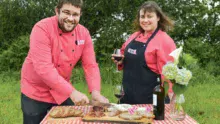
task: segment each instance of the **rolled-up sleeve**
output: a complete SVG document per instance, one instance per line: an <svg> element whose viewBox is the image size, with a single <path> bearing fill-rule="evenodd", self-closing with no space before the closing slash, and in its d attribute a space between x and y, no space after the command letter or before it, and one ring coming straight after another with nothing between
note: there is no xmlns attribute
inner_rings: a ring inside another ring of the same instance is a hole
<svg viewBox="0 0 220 124"><path fill-rule="evenodd" d="M58 99L61 99L60 97L62 96L66 98L62 98L63 99L65 99L70 96L70 95L74 89L74 87L61 76L59 74L57 70L52 62L52 55L51 51L52 48L50 39L48 31L45 28L44 30L44 26L39 25L35 25L32 31L30 38L30 51L31 59L33 63L34 69L39 76L40 76L44 83L48 86L55 92L60 95L56 99L56 95L54 96L53 96L56 101L60 101Z"/></svg>
<svg viewBox="0 0 220 124"><path fill-rule="evenodd" d="M88 85L89 91L90 92L92 92L94 90L99 91L101 90L100 81L101 81L100 72L98 65L96 61L94 49L92 40L90 35L88 31L86 31L86 36L85 34L86 38L84 39L86 39L84 48L82 52L82 64L86 80Z"/></svg>
<svg viewBox="0 0 220 124"><path fill-rule="evenodd" d="M169 55L172 51L176 49L175 43L172 41L168 41L170 42L162 42L158 50L157 51L157 67L160 74L162 74L162 68L166 63L170 61L172 62L173 60L174 59L170 56Z"/></svg>
<svg viewBox="0 0 220 124"><path fill-rule="evenodd" d="M163 43L162 41L157 51L157 66L159 73L160 75L161 73L161 78L164 79L164 77L162 73L162 69L164 65L168 62L172 62L173 60L174 59L170 56L169 55L172 51L176 49L176 46L173 40L169 37L165 38L164 37ZM168 82L170 86L169 91L170 92L172 92L172 83L170 82Z"/></svg>

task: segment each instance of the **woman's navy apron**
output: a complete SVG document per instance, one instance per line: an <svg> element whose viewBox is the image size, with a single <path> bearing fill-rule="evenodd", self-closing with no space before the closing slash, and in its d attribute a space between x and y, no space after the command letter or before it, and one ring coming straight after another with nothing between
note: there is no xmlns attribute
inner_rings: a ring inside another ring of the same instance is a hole
<svg viewBox="0 0 220 124"><path fill-rule="evenodd" d="M151 36L147 41L146 43L139 42L135 40L137 38L135 38L129 43L125 49L124 56L124 60L123 62L124 66L123 71L123 80L122 84L124 89L125 94L123 98L122 98L120 102L122 103L135 104L152 104L153 89L159 84L157 80L158 75L160 78L160 75L150 70L146 63L145 54L144 54L147 47L149 43L157 33L159 29L157 28Z"/></svg>

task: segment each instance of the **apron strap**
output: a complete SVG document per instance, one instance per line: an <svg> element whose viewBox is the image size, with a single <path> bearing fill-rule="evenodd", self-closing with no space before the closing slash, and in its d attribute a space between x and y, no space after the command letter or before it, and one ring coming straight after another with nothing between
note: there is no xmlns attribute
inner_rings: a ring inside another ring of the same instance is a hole
<svg viewBox="0 0 220 124"><path fill-rule="evenodd" d="M158 32L159 31L159 27L156 28L156 29L151 36L150 36L145 44L146 47L147 45L154 37Z"/></svg>

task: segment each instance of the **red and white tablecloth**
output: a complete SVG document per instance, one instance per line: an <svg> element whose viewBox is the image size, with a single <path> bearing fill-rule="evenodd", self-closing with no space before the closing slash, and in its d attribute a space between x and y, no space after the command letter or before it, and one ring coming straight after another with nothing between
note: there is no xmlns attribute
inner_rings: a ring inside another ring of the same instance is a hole
<svg viewBox="0 0 220 124"><path fill-rule="evenodd" d="M45 117L40 124L109 124L111 123L91 122L83 122L81 117L76 117L65 119L53 119L49 117L49 112L48 113ZM169 106L171 105L167 104L165 106L165 119L161 121L154 120L153 123L154 124L198 124L198 122L197 122L192 118L188 115L186 113L186 116L184 120L182 121L178 121L172 120L170 116L169 117L169 113L170 109L169 111ZM92 108L91 106L64 106L67 107L72 107L76 109L82 110L85 114L89 112ZM135 105L141 107L148 106L152 108L152 105L150 104L142 104L138 105ZM52 110L56 108L56 107L57 106L53 107L50 111L51 112Z"/></svg>

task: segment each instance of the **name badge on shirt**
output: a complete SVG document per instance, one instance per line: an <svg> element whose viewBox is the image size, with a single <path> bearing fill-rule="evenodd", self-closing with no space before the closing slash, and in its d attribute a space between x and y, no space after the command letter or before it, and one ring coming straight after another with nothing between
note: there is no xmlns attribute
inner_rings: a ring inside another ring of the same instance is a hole
<svg viewBox="0 0 220 124"><path fill-rule="evenodd" d="M130 53L136 55L137 54L136 49L134 49L128 48L128 53Z"/></svg>
<svg viewBox="0 0 220 124"><path fill-rule="evenodd" d="M84 45L85 41L83 40L76 40L76 45Z"/></svg>

